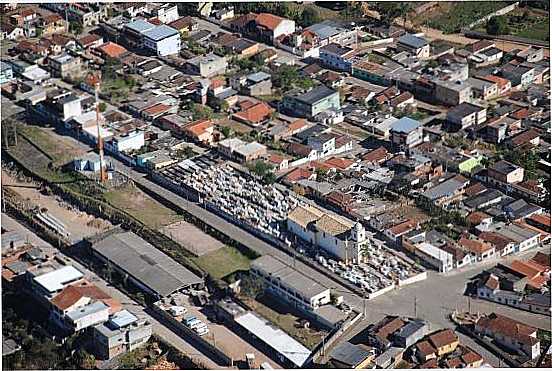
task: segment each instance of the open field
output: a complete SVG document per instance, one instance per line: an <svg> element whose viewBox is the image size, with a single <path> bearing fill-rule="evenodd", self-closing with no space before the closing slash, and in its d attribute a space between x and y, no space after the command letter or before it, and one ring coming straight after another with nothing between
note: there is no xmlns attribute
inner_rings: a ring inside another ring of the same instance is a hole
<svg viewBox="0 0 552 371"><path fill-rule="evenodd" d="M181 245L196 256L200 256L214 252L224 246L224 244L208 235L195 226L184 221L181 221L165 226L161 230L162 232Z"/></svg>
<svg viewBox="0 0 552 371"><path fill-rule="evenodd" d="M459 32L461 28L466 26L474 21L508 5L506 2L497 1L495 2L486 1L484 2L442 2L434 9L418 16L413 19L413 23L419 25L425 25L442 31L445 33L452 33Z"/></svg>
<svg viewBox="0 0 552 371"><path fill-rule="evenodd" d="M53 159L54 165L63 165L69 162L74 158L85 153L83 149L76 146L68 140L60 136L59 138L54 139L50 133L54 130L35 126L23 125L18 125L18 131Z"/></svg>
<svg viewBox="0 0 552 371"><path fill-rule="evenodd" d="M530 39L545 41L549 41L549 31L550 23L548 15L544 10L534 9L527 7L519 8L505 15L504 16L508 24L509 31L507 35L522 37ZM477 26L476 31L481 32L486 32L485 22Z"/></svg>
<svg viewBox="0 0 552 371"><path fill-rule="evenodd" d="M126 184L125 186L105 192L103 196L106 201L115 207L123 210L134 217L141 222L150 227L157 229L182 220L182 217L174 211L166 207L149 196L137 188Z"/></svg>
<svg viewBox="0 0 552 371"><path fill-rule="evenodd" d="M213 278L220 279L240 270L249 270L250 259L239 251L232 247L226 246L201 256L195 259L196 263L210 274Z"/></svg>
<svg viewBox="0 0 552 371"><path fill-rule="evenodd" d="M313 349L316 345L320 343L325 336L325 332L317 330L313 328L304 328L299 325L300 319L289 311L289 306L283 304L275 300L269 295L264 295L257 300L244 296L240 298L257 313L271 322L288 334L304 345L309 349Z"/></svg>

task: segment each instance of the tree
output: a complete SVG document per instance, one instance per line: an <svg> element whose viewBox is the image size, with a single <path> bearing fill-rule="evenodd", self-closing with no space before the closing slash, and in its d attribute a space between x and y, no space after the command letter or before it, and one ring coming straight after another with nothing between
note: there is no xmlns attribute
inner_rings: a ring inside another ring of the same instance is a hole
<svg viewBox="0 0 552 371"><path fill-rule="evenodd" d="M83 25L78 22L72 21L69 26L69 30L76 35L80 35L81 34L83 30Z"/></svg>
<svg viewBox="0 0 552 371"><path fill-rule="evenodd" d="M303 10L301 17L301 24L303 27L307 27L312 25L313 24L321 22L321 18L319 13L317 9L310 7L308 7Z"/></svg>
<svg viewBox="0 0 552 371"><path fill-rule="evenodd" d="M98 106L99 111L101 112L105 112L107 108L107 104L104 102L100 102Z"/></svg>
<svg viewBox="0 0 552 371"><path fill-rule="evenodd" d="M240 284L241 290L242 293L252 298L256 298L256 297L264 292L265 288L264 282L258 278L251 275L247 275L242 277Z"/></svg>
<svg viewBox="0 0 552 371"><path fill-rule="evenodd" d="M487 23L486 28L487 33L493 35L501 35L508 34L509 30L508 22L507 21L506 17L502 16L493 16L495 17L491 17Z"/></svg>
<svg viewBox="0 0 552 371"><path fill-rule="evenodd" d="M221 133L223 134L225 138L229 138L232 134L232 129L229 127L225 126L220 129Z"/></svg>

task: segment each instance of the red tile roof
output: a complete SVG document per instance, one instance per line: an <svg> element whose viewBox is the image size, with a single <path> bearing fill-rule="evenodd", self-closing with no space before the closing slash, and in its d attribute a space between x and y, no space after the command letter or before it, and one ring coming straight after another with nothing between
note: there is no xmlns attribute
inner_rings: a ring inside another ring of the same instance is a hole
<svg viewBox="0 0 552 371"><path fill-rule="evenodd" d="M278 26L284 19L284 18L276 16L272 14L266 13L261 13L256 16L255 21L258 25L270 30L274 31Z"/></svg>
<svg viewBox="0 0 552 371"><path fill-rule="evenodd" d="M514 242L514 241L506 237L494 232L483 232L478 235L478 237L484 241L489 243L495 247L498 251L502 250L510 243Z"/></svg>
<svg viewBox="0 0 552 371"><path fill-rule="evenodd" d="M213 127L213 123L212 121L207 119L202 119L204 120L199 120L192 122L188 124L184 127L184 130L190 133L194 136L199 137L199 136L207 131L207 129Z"/></svg>
<svg viewBox="0 0 552 371"><path fill-rule="evenodd" d="M288 130L292 132L294 132L302 128L307 126L307 123L305 119L299 119L292 122L288 125Z"/></svg>
<svg viewBox="0 0 552 371"><path fill-rule="evenodd" d="M539 224L549 227L551 226L551 215L549 214L534 214L527 218L527 219Z"/></svg>
<svg viewBox="0 0 552 371"><path fill-rule="evenodd" d="M385 147L382 146L377 148L362 155L362 160L369 162L373 162L378 163L382 162L387 159L387 157L389 153Z"/></svg>
<svg viewBox="0 0 552 371"><path fill-rule="evenodd" d="M484 240L465 238L467 237L462 236L458 242L458 244L466 250L477 254L481 254L492 249L492 245L483 241Z"/></svg>
<svg viewBox="0 0 552 371"><path fill-rule="evenodd" d="M523 343L535 345L539 340L530 336L538 330L533 327L504 316L493 313L476 321L478 326L488 330L495 334L500 334L503 336L518 340Z"/></svg>
<svg viewBox="0 0 552 371"><path fill-rule="evenodd" d="M451 344L458 341L458 337L452 329L445 329L429 336L429 339L433 346L438 349Z"/></svg>
<svg viewBox="0 0 552 371"><path fill-rule="evenodd" d="M434 354L438 351L426 340L419 342L416 346L419 352L423 357L427 357L429 355Z"/></svg>
<svg viewBox="0 0 552 371"><path fill-rule="evenodd" d="M483 360L482 356L475 352L471 350L461 356L462 360L468 365L472 365L483 361Z"/></svg>
<svg viewBox="0 0 552 371"><path fill-rule="evenodd" d="M478 225L479 224L485 219L490 217L489 215L483 212L479 211L475 211L468 215L467 220L470 224L474 225Z"/></svg>
<svg viewBox="0 0 552 371"><path fill-rule="evenodd" d="M67 309L79 301L82 297L88 297L92 299L101 301L110 307L111 314L121 309L121 304L96 286L89 282L85 281L82 284L72 285L66 287L57 295L51 300L51 303L62 311Z"/></svg>
<svg viewBox="0 0 552 371"><path fill-rule="evenodd" d="M158 103L144 110L143 112L148 114L151 115L156 115L167 111L172 107L161 103Z"/></svg>
<svg viewBox="0 0 552 371"><path fill-rule="evenodd" d="M324 165L328 166L335 169L344 171L345 170L349 169L354 163L354 161L348 159L332 157L324 162Z"/></svg>
<svg viewBox="0 0 552 371"><path fill-rule="evenodd" d="M96 48L101 52L101 53L111 58L117 58L127 52L125 48L118 44L112 42L108 42Z"/></svg>
<svg viewBox="0 0 552 371"><path fill-rule="evenodd" d="M551 265L550 260L550 254L546 254L541 252L537 252L530 260L540 265L549 269L550 269Z"/></svg>
<svg viewBox="0 0 552 371"><path fill-rule="evenodd" d="M274 110L266 102L260 102L240 112L235 113L234 116L244 121L254 123L258 123L265 120L265 119L269 118Z"/></svg>
<svg viewBox="0 0 552 371"><path fill-rule="evenodd" d="M313 175L315 173L305 168L300 167L293 170L284 177L285 180L289 182L296 182L300 180L307 179L311 178Z"/></svg>
<svg viewBox="0 0 552 371"><path fill-rule="evenodd" d="M511 83L510 81L504 78L499 77L494 75L486 75L488 76L481 77L481 79L496 83L499 87L501 89L502 89Z"/></svg>
<svg viewBox="0 0 552 371"><path fill-rule="evenodd" d="M408 232L409 231L415 228L416 223L412 220L410 219L406 221L401 223L394 226L389 229L390 233L396 236L398 236Z"/></svg>

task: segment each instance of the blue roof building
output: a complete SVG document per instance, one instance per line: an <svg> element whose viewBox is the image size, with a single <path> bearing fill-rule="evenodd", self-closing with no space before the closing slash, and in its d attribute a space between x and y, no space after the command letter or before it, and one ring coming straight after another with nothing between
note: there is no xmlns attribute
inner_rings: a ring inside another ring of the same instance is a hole
<svg viewBox="0 0 552 371"><path fill-rule="evenodd" d="M396 148L400 150L406 150L415 146L422 143L423 139L423 135L422 124L418 121L407 117L403 117L397 121L392 124L390 132L391 134L391 141Z"/></svg>

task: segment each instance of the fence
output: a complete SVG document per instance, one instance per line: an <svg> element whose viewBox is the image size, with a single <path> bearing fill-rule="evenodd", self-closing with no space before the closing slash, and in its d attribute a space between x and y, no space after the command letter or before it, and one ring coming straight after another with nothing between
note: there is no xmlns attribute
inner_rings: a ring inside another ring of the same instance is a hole
<svg viewBox="0 0 552 371"><path fill-rule="evenodd" d="M469 25L465 27L469 29L477 25L487 21L493 17L503 15L508 13L512 11L518 7L519 3L520 2L515 3L507 6L487 15L469 24Z"/></svg>
<svg viewBox="0 0 552 371"><path fill-rule="evenodd" d="M544 41L525 38L516 36L508 35L490 35L486 33L479 32L466 29L467 30L463 30L463 34L468 38L481 39L498 40L502 40L508 42L524 44L537 46L545 48L550 48L548 42Z"/></svg>

